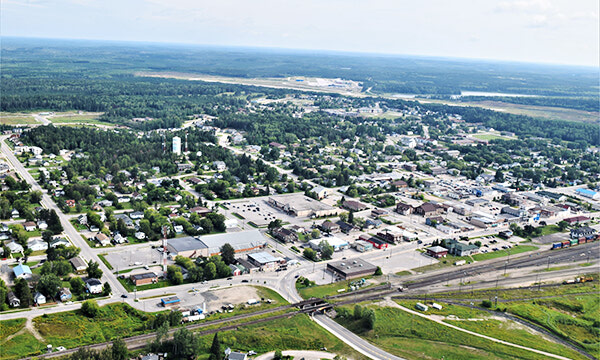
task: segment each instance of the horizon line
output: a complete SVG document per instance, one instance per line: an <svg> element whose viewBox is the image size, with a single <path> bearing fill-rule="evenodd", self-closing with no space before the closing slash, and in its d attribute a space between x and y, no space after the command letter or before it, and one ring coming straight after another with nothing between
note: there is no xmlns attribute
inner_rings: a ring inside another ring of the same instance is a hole
<svg viewBox="0 0 600 360"><path fill-rule="evenodd" d="M142 44L160 46L180 46L214 48L228 48L247 49L267 51L292 52L310 52L327 53L340 56L352 56L386 57L431 59L486 63L505 63L517 65L530 65L552 67L564 67L600 70L600 63L597 65L590 65L572 64L548 62L538 62L518 60L506 60L490 58L478 58L438 55L426 55L399 53L393 53L360 51L334 50L315 48L311 49L253 45L235 45L207 44L188 42L178 42L135 40L98 39L84 38L62 38L50 37L28 36L5 35L1 38L8 39L49 40L62 41L85 42L108 43ZM0 39L0 49L5 47Z"/></svg>

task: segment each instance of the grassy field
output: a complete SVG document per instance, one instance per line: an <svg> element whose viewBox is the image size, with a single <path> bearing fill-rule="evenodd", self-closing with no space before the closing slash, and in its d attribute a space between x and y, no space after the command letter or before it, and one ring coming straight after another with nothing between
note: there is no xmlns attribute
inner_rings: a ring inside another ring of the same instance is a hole
<svg viewBox="0 0 600 360"><path fill-rule="evenodd" d="M0 124L5 125L9 125L28 124L32 124L39 123L31 116L0 116Z"/></svg>
<svg viewBox="0 0 600 360"><path fill-rule="evenodd" d="M99 120L95 118L88 116L72 116L68 117L58 117L50 119L52 123L57 125L64 124L79 124L96 125L100 125L115 126L115 124Z"/></svg>
<svg viewBox="0 0 600 360"><path fill-rule="evenodd" d="M476 261L481 261L495 258L508 256L508 254L513 255L521 253L535 250L540 249L536 246L530 245L520 245L514 247L509 250L501 250L493 252L476 254L471 257Z"/></svg>
<svg viewBox="0 0 600 360"><path fill-rule="evenodd" d="M462 306L439 302L442 307L441 311L430 307L426 314L439 315L447 317L444 321L464 329L520 345L568 357L572 359L586 359L586 357L571 349L555 343L527 330L523 326L511 321L503 321L489 318L492 316L487 312ZM411 309L416 310L415 306L418 301L410 300L401 300L396 303ZM477 321L469 321L468 319L475 320Z"/></svg>
<svg viewBox="0 0 600 360"><path fill-rule="evenodd" d="M8 336L17 332L24 327L25 323L25 318L16 319L0 321L0 345Z"/></svg>
<svg viewBox="0 0 600 360"><path fill-rule="evenodd" d="M325 347L331 352L340 354L358 360L367 359L336 338L331 334L316 324L305 314L250 326L241 326L235 331L220 332L219 337L223 344L223 348L230 347L234 350L245 351L253 350L260 354L271 351L292 349L309 350L319 350ZM208 353L213 339L213 335L201 337L204 350ZM208 359L208 354L202 354L198 359Z"/></svg>
<svg viewBox="0 0 600 360"><path fill-rule="evenodd" d="M496 135L492 134L475 134L477 135L473 135L473 137L482 140L510 140L510 138L503 136Z"/></svg>
<svg viewBox="0 0 600 360"><path fill-rule="evenodd" d="M323 285L318 285L306 287L300 286L297 282L296 287L300 295L305 299L308 299L314 297L319 298L323 298L327 296L335 295L339 294L338 290L344 289L348 290L350 285L350 281L339 281L331 284ZM362 287L363 288L367 288L371 286L378 285L379 282L371 284ZM367 280L370 277L366 277Z"/></svg>
<svg viewBox="0 0 600 360"><path fill-rule="evenodd" d="M597 293L594 295L574 295L548 299L540 299L532 301L515 302L503 304L499 304L499 306L509 312L539 325L562 337L570 339L576 342L596 357L600 357L600 304Z"/></svg>
<svg viewBox="0 0 600 360"><path fill-rule="evenodd" d="M19 359L26 355L37 355L42 354L46 347L46 345L39 342L31 333L27 331L20 334L5 342L0 344L0 359Z"/></svg>
<svg viewBox="0 0 600 360"><path fill-rule="evenodd" d="M472 335L467 334L406 312L400 309L388 307L372 307L376 315L375 329L367 332L359 332L359 335L392 354L410 359L508 359L543 359L543 356L527 351L501 344ZM352 330L354 326L341 318L340 323Z"/></svg>

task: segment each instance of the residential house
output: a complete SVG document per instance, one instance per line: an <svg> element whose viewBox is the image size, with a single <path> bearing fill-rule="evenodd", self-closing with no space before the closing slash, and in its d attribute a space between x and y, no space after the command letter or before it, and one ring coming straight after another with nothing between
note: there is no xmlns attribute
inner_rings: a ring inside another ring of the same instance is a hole
<svg viewBox="0 0 600 360"><path fill-rule="evenodd" d="M414 210L413 206L400 202L396 205L396 212L402 215L407 215L411 214Z"/></svg>
<svg viewBox="0 0 600 360"><path fill-rule="evenodd" d="M61 302L65 302L71 300L72 298L72 294L69 288L64 287L59 291L58 296Z"/></svg>
<svg viewBox="0 0 600 360"><path fill-rule="evenodd" d="M10 307L19 307L20 305L20 299L15 296L14 292L10 291L9 293L8 291L7 297L8 303Z"/></svg>
<svg viewBox="0 0 600 360"><path fill-rule="evenodd" d="M337 232L340 231L340 227L339 225L328 220L326 220L320 225L319 226L321 230L327 233Z"/></svg>
<svg viewBox="0 0 600 360"><path fill-rule="evenodd" d="M191 207L190 212L195 213L203 217L212 212L211 210L205 207L198 206L193 208L192 209Z"/></svg>
<svg viewBox="0 0 600 360"><path fill-rule="evenodd" d="M13 268L13 271L15 279L19 279L21 278L26 279L30 279L32 276L32 272L29 266L23 264L19 264Z"/></svg>
<svg viewBox="0 0 600 360"><path fill-rule="evenodd" d="M75 257L69 260L69 261L75 270L76 274L82 274L86 272L87 270L87 264L79 257Z"/></svg>
<svg viewBox="0 0 600 360"><path fill-rule="evenodd" d="M7 244L6 245L9 249L11 253L22 253L24 250L24 248L19 244L15 241L14 241Z"/></svg>
<svg viewBox="0 0 600 360"><path fill-rule="evenodd" d="M67 247L71 246L71 244L67 239L59 237L52 238L54 239L50 241L50 247L55 248L60 245Z"/></svg>
<svg viewBox="0 0 600 360"><path fill-rule="evenodd" d="M77 219L78 223L82 225L87 225L88 219L86 214L82 214L77 217Z"/></svg>
<svg viewBox="0 0 600 360"><path fill-rule="evenodd" d="M389 213L385 210L381 209L373 209L371 212L371 217L375 218L379 218L379 217L387 215Z"/></svg>
<svg viewBox="0 0 600 360"><path fill-rule="evenodd" d="M139 219L143 219L144 217L144 213L140 211L133 211L135 212L131 212L129 215L130 218L135 220Z"/></svg>
<svg viewBox="0 0 600 360"><path fill-rule="evenodd" d="M29 249L31 249L33 251L44 251L48 249L48 243L40 239L36 239L29 241L27 245Z"/></svg>
<svg viewBox="0 0 600 360"><path fill-rule="evenodd" d="M101 281L95 278L91 278L87 280L86 281L86 288L90 294L97 294L102 293L102 285Z"/></svg>
<svg viewBox="0 0 600 360"><path fill-rule="evenodd" d="M44 221L40 220L41 221L38 221L37 225L38 229L42 230L43 231L47 229L48 228L48 224Z"/></svg>
<svg viewBox="0 0 600 360"><path fill-rule="evenodd" d="M65 200L65 204L70 207L75 207L76 203L75 200L71 199L67 199L69 200Z"/></svg>
<svg viewBox="0 0 600 360"><path fill-rule="evenodd" d="M46 297L42 294L39 292L37 292L34 296L34 303L38 305L41 305L46 303Z"/></svg>
<svg viewBox="0 0 600 360"><path fill-rule="evenodd" d="M424 203L417 207L414 211L417 214L426 217L430 217L443 214L445 212L445 208L437 204L431 203L427 202L429 203Z"/></svg>
<svg viewBox="0 0 600 360"><path fill-rule="evenodd" d="M288 229L282 228L272 229L272 233L274 237L284 242L295 242L299 240L298 234Z"/></svg>
<svg viewBox="0 0 600 360"><path fill-rule="evenodd" d="M342 233L348 234L351 232L359 230L357 227L352 224L347 223L342 221L338 221L337 224L337 226L338 224Z"/></svg>
<svg viewBox="0 0 600 360"><path fill-rule="evenodd" d="M106 246L110 245L110 240L108 236L102 233L97 233L94 238L101 246Z"/></svg>
<svg viewBox="0 0 600 360"><path fill-rule="evenodd" d="M24 229L29 232L34 231L35 231L37 227L34 221L28 221L23 224Z"/></svg>

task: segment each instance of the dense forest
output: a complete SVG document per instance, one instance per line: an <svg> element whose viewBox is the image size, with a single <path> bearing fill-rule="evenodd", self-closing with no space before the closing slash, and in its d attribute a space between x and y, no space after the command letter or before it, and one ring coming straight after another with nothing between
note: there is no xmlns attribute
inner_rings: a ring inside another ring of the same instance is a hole
<svg viewBox="0 0 600 360"><path fill-rule="evenodd" d="M136 71L200 73L206 74L239 77L272 77L305 76L348 79L361 82L365 90L371 88L371 92L380 93L438 94L460 94L461 90L531 94L551 96L597 96L597 69L591 68L491 62L467 60L364 54L253 49L125 43L114 44L105 42L10 38L5 37L2 42L3 78L29 76L32 71L40 78L52 78L57 76L79 78L96 78L111 74L132 73Z"/></svg>

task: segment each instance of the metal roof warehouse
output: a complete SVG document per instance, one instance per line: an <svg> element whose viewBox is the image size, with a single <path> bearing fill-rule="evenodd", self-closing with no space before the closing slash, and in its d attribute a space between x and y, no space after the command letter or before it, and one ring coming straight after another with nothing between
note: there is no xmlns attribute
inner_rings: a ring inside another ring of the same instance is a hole
<svg viewBox="0 0 600 360"><path fill-rule="evenodd" d="M227 243L233 247L236 253L247 252L264 248L266 245L266 240L259 230L251 230L247 231L203 236L197 238L191 237L187 237L172 239L168 240L168 250L173 255L180 255L186 257L197 257L201 256L208 257L220 253L220 248Z"/></svg>
<svg viewBox="0 0 600 360"><path fill-rule="evenodd" d="M376 266L365 261L361 259L353 259L351 260L343 260L339 261L331 262L327 264L327 270L330 271L343 280L364 276L368 276L374 274L377 268Z"/></svg>

